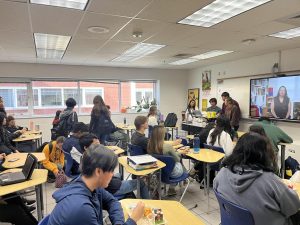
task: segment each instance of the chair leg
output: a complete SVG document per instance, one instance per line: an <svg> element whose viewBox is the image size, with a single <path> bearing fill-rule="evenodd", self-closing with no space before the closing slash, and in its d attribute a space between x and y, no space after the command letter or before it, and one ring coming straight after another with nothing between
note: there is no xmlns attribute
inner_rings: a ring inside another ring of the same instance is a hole
<svg viewBox="0 0 300 225"><path fill-rule="evenodd" d="M186 192L188 187L189 187L190 183L189 179L187 177L186 181L187 179L188 184L187 184L181 197L179 202L181 202Z"/></svg>

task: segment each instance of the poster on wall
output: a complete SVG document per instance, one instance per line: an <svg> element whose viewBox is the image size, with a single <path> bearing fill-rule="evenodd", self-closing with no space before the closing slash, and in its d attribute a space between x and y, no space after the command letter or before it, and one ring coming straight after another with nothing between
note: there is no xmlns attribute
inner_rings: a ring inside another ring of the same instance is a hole
<svg viewBox="0 0 300 225"><path fill-rule="evenodd" d="M208 104L208 100L206 99L202 99L202 111L207 111Z"/></svg>
<svg viewBox="0 0 300 225"><path fill-rule="evenodd" d="M188 89L188 106L190 102L192 100L196 101L195 102L196 108L199 108L199 88L196 88L192 89Z"/></svg>
<svg viewBox="0 0 300 225"><path fill-rule="evenodd" d="M202 74L202 91L210 91L211 89L211 70L207 71L204 71Z"/></svg>

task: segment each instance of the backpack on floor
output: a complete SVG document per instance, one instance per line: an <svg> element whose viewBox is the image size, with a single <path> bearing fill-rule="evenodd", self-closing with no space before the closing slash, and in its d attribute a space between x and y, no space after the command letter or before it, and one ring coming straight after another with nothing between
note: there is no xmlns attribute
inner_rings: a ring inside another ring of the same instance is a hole
<svg viewBox="0 0 300 225"><path fill-rule="evenodd" d="M169 113L166 118L164 124L165 127L175 127L178 119L176 114L174 113Z"/></svg>
<svg viewBox="0 0 300 225"><path fill-rule="evenodd" d="M285 167L286 171L291 170L291 174L287 174L287 171L285 174L285 178L289 178L298 170L299 166L299 162L295 159L290 156L285 160Z"/></svg>

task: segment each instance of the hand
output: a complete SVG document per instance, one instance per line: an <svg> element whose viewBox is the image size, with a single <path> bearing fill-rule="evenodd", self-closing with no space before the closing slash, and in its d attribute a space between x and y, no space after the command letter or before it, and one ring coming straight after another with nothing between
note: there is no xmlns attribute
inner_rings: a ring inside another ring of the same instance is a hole
<svg viewBox="0 0 300 225"><path fill-rule="evenodd" d="M19 153L18 149L17 151L16 149L14 153Z"/></svg>
<svg viewBox="0 0 300 225"><path fill-rule="evenodd" d="M137 223L143 216L144 214L145 205L144 203L140 201L135 208L132 213L131 218L132 219Z"/></svg>
<svg viewBox="0 0 300 225"><path fill-rule="evenodd" d="M177 139L174 141L174 145L178 145L181 144L182 140L183 139Z"/></svg>
<svg viewBox="0 0 300 225"><path fill-rule="evenodd" d="M23 134L27 131L26 127L25 129L24 127L20 132Z"/></svg>
<svg viewBox="0 0 300 225"><path fill-rule="evenodd" d="M7 154L3 153L1 154L0 155L0 160L2 160L7 156L5 155Z"/></svg>

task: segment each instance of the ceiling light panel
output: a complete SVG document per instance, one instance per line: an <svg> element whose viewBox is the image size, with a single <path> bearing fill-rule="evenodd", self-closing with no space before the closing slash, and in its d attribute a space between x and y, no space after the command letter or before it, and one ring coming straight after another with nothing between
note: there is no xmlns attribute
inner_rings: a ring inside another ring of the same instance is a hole
<svg viewBox="0 0 300 225"><path fill-rule="evenodd" d="M126 51L121 55L118 57L112 60L114 62L131 62L141 58L155 52L160 49L166 46L164 45L153 44L143 43L139 43Z"/></svg>
<svg viewBox="0 0 300 225"><path fill-rule="evenodd" d="M244 12L252 9L266 3L272 0L217 0L197 11L191 15L180 21L178 23L197 26L206 27L210 27L214 25L229 19Z"/></svg>
<svg viewBox="0 0 300 225"><path fill-rule="evenodd" d="M270 36L279 38L290 39L298 37L300 37L300 27L298 27L296 28L291 29L284 31L280 32L269 35Z"/></svg>
<svg viewBox="0 0 300 225"><path fill-rule="evenodd" d="M46 5L53 6L69 8L75 9L84 10L88 2L88 0L30 0L30 3Z"/></svg>
<svg viewBox="0 0 300 225"><path fill-rule="evenodd" d="M71 39L71 36L54 35L50 34L38 33L34 33L34 37L36 50L37 56L39 58L51 58L60 59L62 58Z"/></svg>
<svg viewBox="0 0 300 225"><path fill-rule="evenodd" d="M188 59L183 59L179 60L169 63L171 65L182 65L187 64L198 61L198 59L192 58L186 58Z"/></svg>
<svg viewBox="0 0 300 225"><path fill-rule="evenodd" d="M191 57L192 58L200 60L202 60L215 57L231 53L234 51L215 50L208 52L198 55Z"/></svg>

